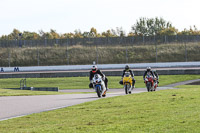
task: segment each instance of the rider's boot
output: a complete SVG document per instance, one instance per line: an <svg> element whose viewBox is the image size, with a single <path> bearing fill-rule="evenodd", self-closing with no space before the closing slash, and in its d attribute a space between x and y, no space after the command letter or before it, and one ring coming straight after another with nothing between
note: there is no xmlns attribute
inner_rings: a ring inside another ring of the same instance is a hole
<svg viewBox="0 0 200 133"><path fill-rule="evenodd" d="M108 91L109 87L108 89L107 84L105 84L106 91Z"/></svg>
<svg viewBox="0 0 200 133"><path fill-rule="evenodd" d="M104 84L103 87L103 92L102 96L105 97L106 95L107 88Z"/></svg>
<svg viewBox="0 0 200 133"><path fill-rule="evenodd" d="M132 86L132 89L136 88L135 87L134 83Z"/></svg>
<svg viewBox="0 0 200 133"><path fill-rule="evenodd" d="M102 95L104 98L106 95L106 89Z"/></svg>

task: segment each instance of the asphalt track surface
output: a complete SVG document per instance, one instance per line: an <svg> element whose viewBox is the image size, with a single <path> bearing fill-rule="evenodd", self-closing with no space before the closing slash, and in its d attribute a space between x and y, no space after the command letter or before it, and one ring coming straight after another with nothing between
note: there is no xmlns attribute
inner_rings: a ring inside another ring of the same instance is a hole
<svg viewBox="0 0 200 133"><path fill-rule="evenodd" d="M75 94L55 95L49 95L29 96L10 96L0 97L0 121L9 119L23 116L35 113L38 113L57 109L67 107L74 105L99 99L96 93L89 93L87 94ZM109 89L109 90L106 97L112 97L116 96L125 95L125 93L124 89ZM200 81L200 79L196 79L198 80L193 80L169 85L164 87L158 87L157 90L174 89L173 87L177 85L187 84L190 83ZM61 92L94 92L94 90L92 89L78 89L76 90L73 89L69 90L61 90ZM146 88L137 88L133 89L132 94L133 95L136 93L148 92Z"/></svg>
<svg viewBox="0 0 200 133"><path fill-rule="evenodd" d="M37 113L66 107L82 103L99 99L96 93L90 93L88 94L73 94L57 95L29 96L14 96L0 97L0 121L8 119L22 116L34 113ZM107 97L110 97L124 95L124 91L120 90L122 89L114 90L116 89L112 90L110 88L110 93L107 93ZM94 90L92 89L88 91L94 92Z"/></svg>

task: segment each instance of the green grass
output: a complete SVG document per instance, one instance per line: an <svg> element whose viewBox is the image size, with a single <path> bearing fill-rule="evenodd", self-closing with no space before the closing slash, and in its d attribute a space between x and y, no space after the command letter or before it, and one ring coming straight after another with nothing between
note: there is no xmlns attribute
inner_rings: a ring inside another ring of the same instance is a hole
<svg viewBox="0 0 200 133"><path fill-rule="evenodd" d="M87 77L67 77L65 78L28 78L26 79L28 88L29 87L59 87L59 89L89 89L88 84L89 86L89 78ZM200 78L200 75L160 75L160 82L159 86L162 86L178 82L189 80L196 79ZM46 92L38 91L40 92L35 91L31 91L17 90L0 89L0 96L22 95L38 95L59 94L61 93L55 92ZM17 78L12 78L8 79L0 79L0 88L19 88L20 84L19 84L21 79ZM108 87L111 88L123 88L123 86L119 84L119 82L121 79L121 77L119 76L109 76L108 79ZM135 76L136 82L135 86L137 87L135 88L145 88L145 83L144 85L142 76Z"/></svg>
<svg viewBox="0 0 200 133"><path fill-rule="evenodd" d="M200 85L182 85L174 87L176 88L180 88L191 89L195 88L200 89Z"/></svg>
<svg viewBox="0 0 200 133"><path fill-rule="evenodd" d="M123 96L108 98L86 103L57 110L35 114L29 115L24 117L12 119L4 121L0 121L0 128L2 133L13 133L18 132L22 133L29 132L33 133L60 132L74 133L85 132L89 133L102 132L102 133L109 132L116 132L125 133L136 132L134 133L143 132L151 132L156 133L165 132L169 133L184 132L191 132L191 133L200 131L200 121L199 117L200 111L200 88L192 88L190 89L166 90L154 92L148 92Z"/></svg>
<svg viewBox="0 0 200 133"><path fill-rule="evenodd" d="M200 79L200 75L161 75L160 77L159 75L160 86L168 85L171 84L175 83L189 80Z"/></svg>
<svg viewBox="0 0 200 133"><path fill-rule="evenodd" d="M28 78L26 79L28 88L29 87L59 87L59 89L88 89L89 81L89 77L66 77L64 78ZM178 82L189 80L196 79L200 78L200 75L160 75L159 78L160 76L159 82L160 80L160 86L166 85ZM7 79L0 79L0 88L19 88L20 84L20 78L11 78ZM108 87L111 88L123 88L123 86L119 84L119 82L121 79L121 77L119 76L108 76ZM141 88L145 87L142 76L135 76L136 84L136 88Z"/></svg>
<svg viewBox="0 0 200 133"><path fill-rule="evenodd" d="M20 90L6 89L0 89L0 96L23 96L38 95L54 95L65 94L69 94L67 93L58 92L48 91L36 91L24 90Z"/></svg>

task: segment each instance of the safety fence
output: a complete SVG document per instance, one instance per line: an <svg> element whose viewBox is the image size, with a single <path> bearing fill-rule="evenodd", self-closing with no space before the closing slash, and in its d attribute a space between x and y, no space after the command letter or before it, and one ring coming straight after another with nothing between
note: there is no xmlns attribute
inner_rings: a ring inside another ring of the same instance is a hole
<svg viewBox="0 0 200 133"><path fill-rule="evenodd" d="M146 44L148 45L158 43L156 44L171 43L183 43L196 42L200 42L200 35L177 35L173 36L139 36L133 37L109 37L89 38L81 38L61 39L51 39L31 40L0 40L0 47L5 47L3 48L12 47L33 47L40 46L44 47L61 46L71 46L75 45L92 46L96 45L100 46L111 45L125 45L123 44L134 45Z"/></svg>
<svg viewBox="0 0 200 133"><path fill-rule="evenodd" d="M62 65L82 65L91 64L95 61L98 64L112 64L135 63L139 63L170 62L179 62L196 61L200 61L200 42L175 42L173 43L158 43L147 45L142 43L137 45L124 44L108 45L83 45L85 46L79 44L75 45L64 45L62 46L58 45L43 47L6 47L1 48L0 53L0 66L3 67L34 66L39 66Z"/></svg>

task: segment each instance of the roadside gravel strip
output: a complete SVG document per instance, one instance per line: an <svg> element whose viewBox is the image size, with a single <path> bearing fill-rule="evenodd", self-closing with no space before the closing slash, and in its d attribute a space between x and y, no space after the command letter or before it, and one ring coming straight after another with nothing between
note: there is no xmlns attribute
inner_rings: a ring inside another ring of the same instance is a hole
<svg viewBox="0 0 200 133"><path fill-rule="evenodd" d="M73 94L57 95L27 96L14 96L0 97L0 121L9 119L23 116L35 113L39 113L41 112L53 110L70 106L90 101L97 100L99 99L96 93L92 93L88 94ZM196 80L192 80L178 83L162 87L158 87L157 91L167 89L177 89L172 87L179 85L186 84L198 81L200 81L200 79ZM109 89L108 94L107 92L107 97L111 97L116 96L125 95L124 89ZM78 89L76 90L73 89L69 90L59 90L62 92L94 92L94 90L92 89ZM147 92L146 88L137 88L133 90L133 93L136 93Z"/></svg>

